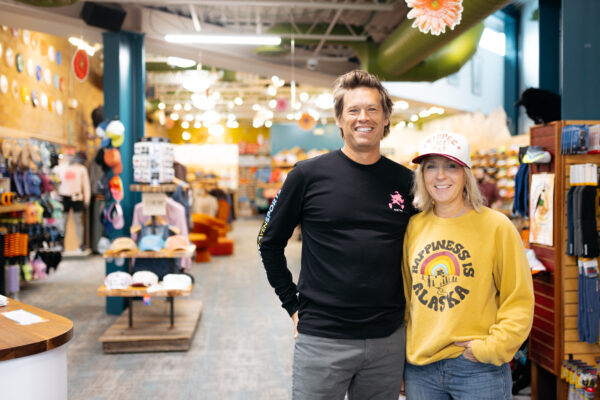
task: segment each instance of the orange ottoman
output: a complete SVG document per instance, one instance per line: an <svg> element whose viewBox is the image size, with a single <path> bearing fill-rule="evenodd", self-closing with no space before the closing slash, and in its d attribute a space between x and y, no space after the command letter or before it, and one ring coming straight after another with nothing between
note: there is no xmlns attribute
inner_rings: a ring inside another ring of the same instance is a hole
<svg viewBox="0 0 600 400"><path fill-rule="evenodd" d="M209 247L209 251L211 255L229 255L233 254L234 244L233 240L229 238L225 237L219 237L216 245Z"/></svg>
<svg viewBox="0 0 600 400"><path fill-rule="evenodd" d="M206 234L200 233L190 233L188 236L190 242L196 246L196 251L195 262L207 262L211 260L211 255L208 249L208 239Z"/></svg>

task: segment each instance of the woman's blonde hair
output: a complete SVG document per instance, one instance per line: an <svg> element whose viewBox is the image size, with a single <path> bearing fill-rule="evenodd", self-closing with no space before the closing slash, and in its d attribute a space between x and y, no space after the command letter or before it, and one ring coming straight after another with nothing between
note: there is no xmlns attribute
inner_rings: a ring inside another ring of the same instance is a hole
<svg viewBox="0 0 600 400"><path fill-rule="evenodd" d="M414 198L413 204L416 209L426 212L433 209L434 203L432 198L426 188L424 180L423 166L426 159L420 162L417 168L412 190ZM477 182L470 168L466 167L462 167L465 175L465 185L463 189L463 197L468 205L478 212L480 211L483 204L483 199L478 187Z"/></svg>

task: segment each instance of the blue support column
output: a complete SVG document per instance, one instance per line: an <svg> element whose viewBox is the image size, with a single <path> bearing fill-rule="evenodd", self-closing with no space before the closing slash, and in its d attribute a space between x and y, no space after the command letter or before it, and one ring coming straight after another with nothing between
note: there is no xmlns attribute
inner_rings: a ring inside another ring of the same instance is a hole
<svg viewBox="0 0 600 400"><path fill-rule="evenodd" d="M597 70L600 65L600 1L580 0L562 0L562 31L563 35L562 46L562 120L600 120L600 99L598 94L600 87L600 75Z"/></svg>
<svg viewBox="0 0 600 400"><path fill-rule="evenodd" d="M124 198L121 204L126 222L124 228L111 234L111 239L122 236L128 236L132 220L134 205L140 201L142 195L128 190L133 180L132 160L134 144L138 139L144 137L145 123L145 72L144 35L132 32L122 31L117 33L109 32L103 33L104 61L103 88L104 92L104 116L108 119L118 118L125 125L125 138L120 150L123 167L121 175L124 189ZM110 314L120 315L126 306L125 299L109 297L106 301L106 311ZM113 262L106 262L106 274L119 270L123 271L127 270L127 263L119 267Z"/></svg>
<svg viewBox="0 0 600 400"><path fill-rule="evenodd" d="M539 0L539 88L544 89L560 95L560 80L559 76L560 66L560 0Z"/></svg>
<svg viewBox="0 0 600 400"><path fill-rule="evenodd" d="M505 45L506 52L504 59L504 108L507 115L508 123L508 127L511 135L518 135L519 118L519 111L515 103L519 98L520 94L519 91L518 40L520 29L520 9L510 4L497 14L504 21Z"/></svg>

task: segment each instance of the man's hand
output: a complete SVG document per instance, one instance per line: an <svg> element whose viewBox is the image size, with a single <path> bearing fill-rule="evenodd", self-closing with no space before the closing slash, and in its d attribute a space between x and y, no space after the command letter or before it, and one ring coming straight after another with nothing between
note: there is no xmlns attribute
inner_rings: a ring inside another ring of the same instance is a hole
<svg viewBox="0 0 600 400"><path fill-rule="evenodd" d="M297 327L298 323L298 311L297 311L292 315L292 319L294 324L294 341L297 337L298 333Z"/></svg>
<svg viewBox="0 0 600 400"><path fill-rule="evenodd" d="M466 341L462 342L457 342L453 343L457 346L466 348L465 349L464 353L464 357L473 362L479 362L473 354L472 351L471 347L472 341Z"/></svg>

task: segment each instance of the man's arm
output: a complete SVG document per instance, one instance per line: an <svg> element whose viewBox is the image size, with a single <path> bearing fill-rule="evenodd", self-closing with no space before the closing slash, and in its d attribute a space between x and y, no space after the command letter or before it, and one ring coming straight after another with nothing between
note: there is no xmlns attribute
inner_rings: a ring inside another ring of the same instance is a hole
<svg viewBox="0 0 600 400"><path fill-rule="evenodd" d="M292 316L298 311L298 304L297 289L292 279L292 275L287 266L284 250L290 237L300 220L305 189L305 180L303 175L296 166L288 175L282 188L272 202L260 230L257 240L258 247L267 275L268 280L278 296L284 309Z"/></svg>

